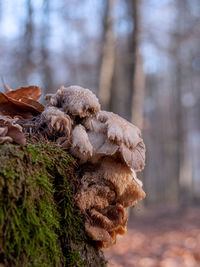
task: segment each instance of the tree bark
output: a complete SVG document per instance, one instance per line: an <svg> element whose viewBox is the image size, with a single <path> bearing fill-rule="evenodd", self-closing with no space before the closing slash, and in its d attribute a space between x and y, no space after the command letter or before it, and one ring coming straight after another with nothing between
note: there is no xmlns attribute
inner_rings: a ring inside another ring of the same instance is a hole
<svg viewBox="0 0 200 267"><path fill-rule="evenodd" d="M10 144L5 144L0 146L0 265L5 267L16 266L24 267L33 266L91 266L105 266L105 261L102 253L98 251L94 244L85 233L84 226L84 219L80 212L75 206L74 201L79 180L76 174L76 162L72 157L51 143L40 143L33 142L29 143L23 149L19 146Z"/></svg>

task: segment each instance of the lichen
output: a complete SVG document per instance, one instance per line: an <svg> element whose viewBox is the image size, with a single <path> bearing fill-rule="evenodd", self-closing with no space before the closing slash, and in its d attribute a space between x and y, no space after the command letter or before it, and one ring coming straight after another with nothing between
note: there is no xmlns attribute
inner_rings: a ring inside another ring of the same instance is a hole
<svg viewBox="0 0 200 267"><path fill-rule="evenodd" d="M25 148L10 144L5 144L0 147L0 262L7 266L36 266L101 266L105 265L103 257L99 256L99 252L94 248L92 252L94 255L93 260L89 255L90 242L87 237L84 230L84 219L74 204L75 195L77 191L78 179L75 173L76 162L69 154L51 143L40 141L36 143L30 140Z"/></svg>

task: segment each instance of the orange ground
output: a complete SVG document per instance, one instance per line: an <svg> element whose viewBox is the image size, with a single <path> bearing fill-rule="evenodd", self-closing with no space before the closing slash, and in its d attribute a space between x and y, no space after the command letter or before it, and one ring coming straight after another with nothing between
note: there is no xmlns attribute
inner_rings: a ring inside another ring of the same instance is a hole
<svg viewBox="0 0 200 267"><path fill-rule="evenodd" d="M200 267L200 207L189 209L185 213L169 212L164 213L150 212L151 215L135 218L128 230L126 235L118 238L117 244L111 248L104 251L106 258L109 262L108 267Z"/></svg>

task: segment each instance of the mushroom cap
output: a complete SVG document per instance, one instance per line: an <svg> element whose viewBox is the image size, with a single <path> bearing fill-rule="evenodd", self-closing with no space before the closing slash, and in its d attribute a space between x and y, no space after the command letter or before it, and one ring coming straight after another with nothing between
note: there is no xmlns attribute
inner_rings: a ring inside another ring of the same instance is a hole
<svg viewBox="0 0 200 267"><path fill-rule="evenodd" d="M4 143L5 142L14 142L23 146L26 144L26 139L25 135L22 130L22 127L18 124L16 123L17 119L18 118L15 118L13 119L8 116L0 115L0 144Z"/></svg>
<svg viewBox="0 0 200 267"><path fill-rule="evenodd" d="M42 117L42 121L44 121L46 123L48 131L47 129L47 133L48 132L52 135L56 135L60 136L64 135L67 137L69 137L71 132L73 122L72 121L70 117L62 111L54 107L52 107L50 106L45 109L41 115Z"/></svg>
<svg viewBox="0 0 200 267"><path fill-rule="evenodd" d="M100 227L91 225L90 223L86 222L85 225L85 229L88 235L94 240L99 242L99 246L98 244L99 249L111 247L115 242L116 238L117 237L113 236L110 234L104 229Z"/></svg>
<svg viewBox="0 0 200 267"><path fill-rule="evenodd" d="M55 94L49 95L47 97L49 104L55 106L59 108L63 111L73 116L78 116L82 118L96 114L100 111L100 105L98 100L96 96L88 89L83 88L79 86L74 85L66 88L65 87L61 87Z"/></svg>
<svg viewBox="0 0 200 267"><path fill-rule="evenodd" d="M99 179L99 180L103 179L111 185L114 190L116 194L116 198L115 201L125 207L132 206L136 204L138 200L142 200L146 196L142 188L142 182L138 181L136 174L134 170L129 168L127 165L121 162L118 162L112 158L106 157L102 160L101 164L95 174Z"/></svg>
<svg viewBox="0 0 200 267"><path fill-rule="evenodd" d="M89 140L93 147L93 156L89 159L93 162L97 161L103 156L111 156L114 158L119 158L126 163L129 168L132 168L136 171L140 171L144 168L145 164L145 146L141 135L141 131L135 126L126 120L115 114L111 112L104 111L100 111L96 118L87 118L83 123L87 131L88 136Z"/></svg>

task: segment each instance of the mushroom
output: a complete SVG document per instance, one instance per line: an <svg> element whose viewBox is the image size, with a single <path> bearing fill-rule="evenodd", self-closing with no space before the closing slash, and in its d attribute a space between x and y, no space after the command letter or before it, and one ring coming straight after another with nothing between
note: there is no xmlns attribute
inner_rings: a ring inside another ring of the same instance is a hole
<svg viewBox="0 0 200 267"><path fill-rule="evenodd" d="M145 160L145 146L142 139L140 130L135 126L126 120L115 114L111 112L100 111L97 117L90 117L85 119L82 124L85 127L81 129L82 141L83 144L86 143L93 147L93 153L87 153L87 158L84 151L83 151L76 146L76 150L74 152L74 147L72 143L71 151L74 156L80 158L82 163L89 161L94 163L98 162L100 158L107 156L117 159L121 159L129 168L133 168L135 171L140 171L144 168ZM72 133L72 140L73 136L77 139L76 135Z"/></svg>
<svg viewBox="0 0 200 267"><path fill-rule="evenodd" d="M87 89L77 86L71 86L67 88L62 87L55 94L46 96L50 106L41 114L51 134L58 137L57 142L65 149L69 149L72 155L78 158L82 170L82 174L79 189L76 195L76 204L86 218L85 229L89 236L96 241L99 248L112 246L116 241L116 234L125 234L128 217L126 211L127 207L134 206L137 202L145 197L141 182L137 179L136 172L143 170L145 163L145 146L139 129L128 121L111 112L104 111L100 111L100 105L95 95Z"/></svg>
<svg viewBox="0 0 200 267"><path fill-rule="evenodd" d="M72 121L70 117L62 111L54 107L48 107L42 112L41 116L42 120L41 119L41 124L45 123L47 126L47 131L49 135L56 136L65 136L65 138L69 138L71 131L73 122Z"/></svg>
<svg viewBox="0 0 200 267"><path fill-rule="evenodd" d="M118 162L111 158L106 157L98 164L93 166L92 171L86 171L81 180L81 183L78 195L76 201L77 205L87 219L86 221L87 225L86 230L89 235L96 238L94 240L100 242L98 246L105 247L103 242L99 237L99 228L103 229L108 232L109 236L107 240L108 244L112 245L114 241L110 242L110 233L114 233L113 238L115 239L117 234L124 234L126 231L126 224L128 217L126 213L125 208L130 206L134 206L137 202L145 197L145 193L142 189L142 184L138 182L135 171L131 170L125 163ZM91 235L91 229L93 230Z"/></svg>
<svg viewBox="0 0 200 267"><path fill-rule="evenodd" d="M47 95L46 99L48 100L50 106L54 106L71 116L78 116L79 118L83 118L87 117L92 116L100 111L100 105L98 100L96 96L88 89L83 88L79 86L74 85L66 88L63 85L55 94Z"/></svg>
<svg viewBox="0 0 200 267"><path fill-rule="evenodd" d="M18 119L19 118L15 118L13 119L8 116L0 115L0 144L2 144L6 142L10 142L10 143L14 142L23 146L26 144L26 140L25 135L22 130L22 127L18 124L16 123Z"/></svg>

